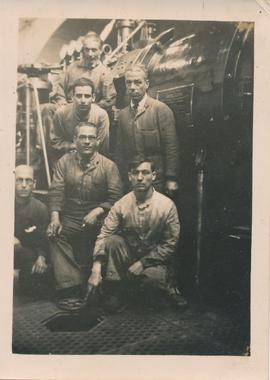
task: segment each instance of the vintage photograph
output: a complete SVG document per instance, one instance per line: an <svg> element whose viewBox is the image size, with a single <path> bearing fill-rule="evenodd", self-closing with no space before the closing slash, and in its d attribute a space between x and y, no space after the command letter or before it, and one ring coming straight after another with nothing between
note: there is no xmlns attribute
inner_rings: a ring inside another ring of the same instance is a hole
<svg viewBox="0 0 270 380"><path fill-rule="evenodd" d="M18 36L15 186L12 350L14 354L127 355L213 355L250 356L250 311L252 184L253 82L254 74L254 23L242 21L205 21L138 19L85 19L20 18Z"/></svg>

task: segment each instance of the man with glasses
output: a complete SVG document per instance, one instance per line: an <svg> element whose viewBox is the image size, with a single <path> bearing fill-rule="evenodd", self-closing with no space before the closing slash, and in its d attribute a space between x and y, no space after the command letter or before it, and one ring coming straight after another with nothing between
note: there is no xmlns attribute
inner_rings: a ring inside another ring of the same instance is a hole
<svg viewBox="0 0 270 380"><path fill-rule="evenodd" d="M92 250L103 219L111 207L122 195L122 186L118 170L115 164L105 157L98 153L99 142L96 126L88 122L82 122L75 129L74 143L77 150L66 154L56 163L52 184L49 193L49 205L51 220L47 230L50 245L51 259L54 271L56 286L60 300L59 305L63 308L68 308L70 304L69 299L76 299L82 296L84 281L88 276L92 260Z"/></svg>
<svg viewBox="0 0 270 380"><path fill-rule="evenodd" d="M91 274L88 281L88 288L89 292L96 290L104 278L103 288L107 296L104 305L111 311L118 311L123 301L123 292L136 286L149 304L152 300L156 303L158 299L166 299L175 306L182 308L186 306L186 301L177 289L172 286L170 276L170 270L179 238L180 226L176 207L171 199L154 190L153 183L156 177L156 173L152 161L144 157L135 157L129 166L128 176L133 190L114 204L105 220L95 245L94 254L94 261Z"/></svg>
<svg viewBox="0 0 270 380"><path fill-rule="evenodd" d="M14 246L14 264L15 270L14 272L15 278L19 278L19 283L21 290L28 290L33 289L33 284L37 278L44 274L47 270L47 252L48 250L46 236L46 229L48 224L49 218L47 207L40 201L34 198L32 194L35 184L34 175L32 167L25 165L20 165L15 168L15 211Z"/></svg>
<svg viewBox="0 0 270 380"><path fill-rule="evenodd" d="M60 158L64 154L76 148L73 140L75 127L81 122L87 121L97 126L97 137L99 141L99 152L107 157L109 153L109 120L107 112L96 104L94 104L95 100L95 89L94 84L90 79L84 78L79 78L73 82L73 103L60 107L56 112L54 118L53 127L50 133L50 138L52 147L55 153L56 158Z"/></svg>

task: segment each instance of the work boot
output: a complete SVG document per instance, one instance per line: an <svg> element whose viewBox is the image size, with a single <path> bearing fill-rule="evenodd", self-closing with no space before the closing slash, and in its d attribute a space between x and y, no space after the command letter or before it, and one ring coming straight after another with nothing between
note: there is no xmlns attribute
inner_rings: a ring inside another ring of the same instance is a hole
<svg viewBox="0 0 270 380"><path fill-rule="evenodd" d="M179 290L178 288L169 288L166 292L166 298L168 302L169 302L171 306L179 310L184 310L188 305L187 301Z"/></svg>
<svg viewBox="0 0 270 380"><path fill-rule="evenodd" d="M118 313L122 311L125 307L124 296L124 292L122 284L120 281L107 281L104 283L103 290L104 294L103 295L102 306L104 310L110 313Z"/></svg>
<svg viewBox="0 0 270 380"><path fill-rule="evenodd" d="M56 303L59 308L63 310L72 312L73 311L80 310L83 306L84 308L84 303L81 297L81 292L82 290L80 285L72 287L71 287L59 290L57 293L57 301Z"/></svg>

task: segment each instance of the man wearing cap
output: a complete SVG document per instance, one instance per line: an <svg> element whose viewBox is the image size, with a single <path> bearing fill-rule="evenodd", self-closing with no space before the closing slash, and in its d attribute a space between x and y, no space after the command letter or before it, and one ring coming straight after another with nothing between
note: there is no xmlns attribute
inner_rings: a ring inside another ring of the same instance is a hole
<svg viewBox="0 0 270 380"><path fill-rule="evenodd" d="M48 224L49 218L47 207L40 201L34 198L32 194L35 184L34 176L32 167L25 165L20 165L15 168L15 217L14 240L14 265L16 275L19 271L19 283L22 288L29 289L33 284L33 280L42 275L47 271L47 260L48 250L46 236L46 229Z"/></svg>
<svg viewBox="0 0 270 380"><path fill-rule="evenodd" d="M76 148L73 140L75 127L81 122L87 121L97 126L97 137L99 141L99 152L107 157L109 153L109 120L107 112L95 103L95 90L93 82L89 79L85 78L79 78L73 82L73 103L58 108L54 116L53 125L50 135L51 144L55 154L56 158L60 158L64 154Z"/></svg>

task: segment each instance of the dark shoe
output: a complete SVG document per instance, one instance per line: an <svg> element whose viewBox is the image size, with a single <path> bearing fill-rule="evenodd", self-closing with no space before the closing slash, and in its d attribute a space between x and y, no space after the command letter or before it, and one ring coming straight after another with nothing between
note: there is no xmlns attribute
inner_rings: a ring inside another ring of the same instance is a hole
<svg viewBox="0 0 270 380"><path fill-rule="evenodd" d="M57 302L57 306L62 310L70 312L75 312L80 310L85 307L85 302L82 300L78 298L64 298L66 299L61 299Z"/></svg>
<svg viewBox="0 0 270 380"><path fill-rule="evenodd" d="M180 309L182 310L186 308L188 304L186 300L183 296L178 290L177 292L173 293L168 293L167 295L167 299L171 306L180 310Z"/></svg>
<svg viewBox="0 0 270 380"><path fill-rule="evenodd" d="M72 287L66 288L65 288L58 290L56 296L58 300L70 298L81 298L82 294L82 289L80 285Z"/></svg>
<svg viewBox="0 0 270 380"><path fill-rule="evenodd" d="M110 295L112 296L108 297L103 301L102 306L105 311L109 313L118 313L122 312L125 308L126 306L123 300L119 296L115 295Z"/></svg>
<svg viewBox="0 0 270 380"><path fill-rule="evenodd" d="M103 293L104 291L102 302L102 306L104 310L110 313L117 313L123 311L125 307L124 296L124 290L122 284L118 281L108 281L104 284L103 289Z"/></svg>
<svg viewBox="0 0 270 380"><path fill-rule="evenodd" d="M56 303L59 308L66 311L73 312L71 311L76 311L81 309L85 306L83 301L81 298L81 292L82 290L80 285L76 286L62 289L58 291L56 296L57 298Z"/></svg>

